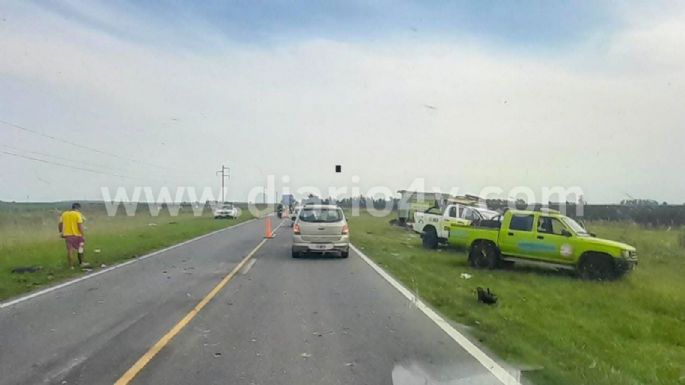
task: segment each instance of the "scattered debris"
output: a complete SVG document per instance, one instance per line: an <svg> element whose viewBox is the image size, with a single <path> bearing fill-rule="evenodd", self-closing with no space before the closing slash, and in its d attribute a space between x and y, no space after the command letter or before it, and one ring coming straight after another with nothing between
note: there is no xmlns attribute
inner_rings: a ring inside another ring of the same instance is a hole
<svg viewBox="0 0 685 385"><path fill-rule="evenodd" d="M220 352L216 352L213 354L214 358L218 358L222 356L222 353Z"/></svg>
<svg viewBox="0 0 685 385"><path fill-rule="evenodd" d="M344 364L346 365L344 366L350 367L354 366L354 362L349 362Z"/></svg>
<svg viewBox="0 0 685 385"><path fill-rule="evenodd" d="M494 304L497 302L497 297L495 294L491 292L489 288L488 287L485 291L482 287L477 287L477 291L478 301L489 305Z"/></svg>
<svg viewBox="0 0 685 385"><path fill-rule="evenodd" d="M467 273L461 273L460 276L460 278L464 279L468 279L472 278L472 275Z"/></svg>
<svg viewBox="0 0 685 385"><path fill-rule="evenodd" d="M149 224L147 225L152 227L153 226L157 226L157 224L155 223L147 223Z"/></svg>
<svg viewBox="0 0 685 385"><path fill-rule="evenodd" d="M103 264L100 265L101 268L106 268L107 266L107 265L103 263Z"/></svg>
<svg viewBox="0 0 685 385"><path fill-rule="evenodd" d="M12 273L16 274L33 273L38 272L42 270L42 266L26 266L24 267L16 267L11 270Z"/></svg>
<svg viewBox="0 0 685 385"><path fill-rule="evenodd" d="M94 269L90 268L82 268L81 271L86 272L90 272Z"/></svg>
<svg viewBox="0 0 685 385"><path fill-rule="evenodd" d="M335 331L331 330L332 331L322 332L314 332L311 334L318 336L316 337L320 337L331 334L335 334Z"/></svg>
<svg viewBox="0 0 685 385"><path fill-rule="evenodd" d="M304 352L306 353L302 353L301 356L301 357L306 358L310 358L311 356L311 354Z"/></svg>

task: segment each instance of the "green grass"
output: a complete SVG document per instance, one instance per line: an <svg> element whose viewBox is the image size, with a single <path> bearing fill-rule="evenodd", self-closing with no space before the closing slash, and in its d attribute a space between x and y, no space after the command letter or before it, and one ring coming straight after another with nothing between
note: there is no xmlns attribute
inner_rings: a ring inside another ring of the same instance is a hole
<svg viewBox="0 0 685 385"><path fill-rule="evenodd" d="M5 299L77 276L85 274L78 270L69 270L64 242L59 236L56 225L61 211L69 207L68 204L0 203L0 301ZM117 216L108 216L102 204L90 203L84 205L83 213L86 219L86 259L97 270L102 264L111 265L222 228L251 219L251 214L244 209L240 218L235 220L214 220L210 212L206 210L203 216L195 217L190 209L182 210L179 216L171 217L165 209L156 217L152 217L147 210L139 209L136 215L131 217L124 215L122 209ZM12 269L21 266L42 266L41 272L20 274L11 273Z"/></svg>
<svg viewBox="0 0 685 385"><path fill-rule="evenodd" d="M472 336L507 361L515 365L539 368L525 373L525 378L538 385L555 384L621 385L636 384L685 384L685 248L680 245L679 237L683 230L645 229L633 224L600 222L588 223L589 229L602 237L626 242L638 248L640 263L636 271L616 282L589 282L576 279L573 274L519 267L508 270L475 270L468 267L465 252L449 249L434 251L422 249L419 236L388 224L388 219L363 216L349 218L352 241L381 266L448 318L471 327ZM499 303L493 307L477 303L475 289L479 286L491 288L499 297ZM460 273L473 274L471 279L460 279Z"/></svg>

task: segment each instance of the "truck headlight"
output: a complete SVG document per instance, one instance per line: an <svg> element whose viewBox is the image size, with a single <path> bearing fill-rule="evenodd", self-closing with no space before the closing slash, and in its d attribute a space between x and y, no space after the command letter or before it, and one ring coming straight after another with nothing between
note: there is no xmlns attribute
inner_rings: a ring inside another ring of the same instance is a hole
<svg viewBox="0 0 685 385"><path fill-rule="evenodd" d="M628 259L632 259L634 258L634 254L629 250L622 250L621 255L623 258Z"/></svg>

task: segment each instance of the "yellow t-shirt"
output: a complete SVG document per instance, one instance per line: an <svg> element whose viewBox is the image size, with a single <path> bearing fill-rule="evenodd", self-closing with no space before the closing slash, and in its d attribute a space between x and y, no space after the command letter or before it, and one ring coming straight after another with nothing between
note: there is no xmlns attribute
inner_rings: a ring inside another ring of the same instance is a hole
<svg viewBox="0 0 685 385"><path fill-rule="evenodd" d="M83 234L79 231L78 224L82 224L84 221L84 219L80 212L72 210L63 212L60 218L60 223L62 223L63 236L82 236Z"/></svg>

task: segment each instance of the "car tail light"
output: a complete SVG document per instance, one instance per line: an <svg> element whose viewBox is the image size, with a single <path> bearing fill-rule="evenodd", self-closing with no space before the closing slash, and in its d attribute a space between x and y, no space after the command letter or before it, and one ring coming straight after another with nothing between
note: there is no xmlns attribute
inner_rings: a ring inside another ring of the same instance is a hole
<svg viewBox="0 0 685 385"><path fill-rule="evenodd" d="M344 235L349 234L349 228L347 224L345 224L342 229L342 234Z"/></svg>
<svg viewBox="0 0 685 385"><path fill-rule="evenodd" d="M300 235L300 226L299 224L295 224L293 227L293 230L294 234L299 235Z"/></svg>

